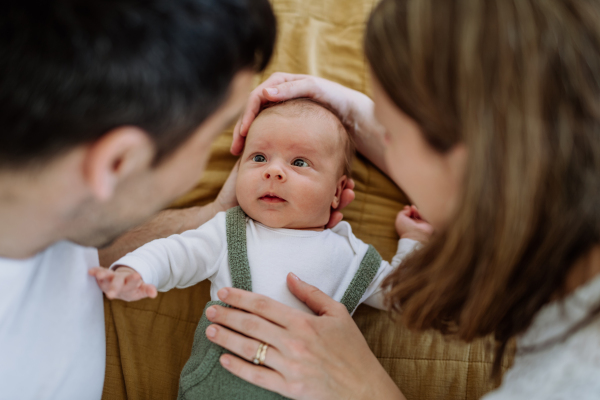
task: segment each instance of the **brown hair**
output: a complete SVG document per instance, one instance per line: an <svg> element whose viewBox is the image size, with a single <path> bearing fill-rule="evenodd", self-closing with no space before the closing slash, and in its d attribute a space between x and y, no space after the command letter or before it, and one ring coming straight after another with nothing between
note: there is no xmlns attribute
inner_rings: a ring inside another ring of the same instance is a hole
<svg viewBox="0 0 600 400"><path fill-rule="evenodd" d="M355 152L355 143L352 137L348 132L336 113L326 105L318 102L310 98L296 98L283 101L266 103L262 106L259 112L285 104L291 106L290 110L297 112L301 115L309 114L314 115L315 110L323 112L318 114L334 120L337 125L337 129L340 134L341 141L340 146L343 146L344 153L343 154L342 174L351 179L352 162Z"/></svg>
<svg viewBox="0 0 600 400"><path fill-rule="evenodd" d="M498 342L494 370L497 374L507 341L528 328L537 312L557 294L563 293L566 276L577 260L585 256L600 240L600 29L600 5L596 0L383 0L375 9L369 21L365 41L366 54L375 76L395 104L419 124L426 140L438 151L443 152L462 142L468 148L468 163L461 202L451 223L385 281L390 307L400 313L407 326L416 329L434 328L446 333L453 332L466 341L492 333ZM600 311L597 307L587 319L592 320Z"/></svg>

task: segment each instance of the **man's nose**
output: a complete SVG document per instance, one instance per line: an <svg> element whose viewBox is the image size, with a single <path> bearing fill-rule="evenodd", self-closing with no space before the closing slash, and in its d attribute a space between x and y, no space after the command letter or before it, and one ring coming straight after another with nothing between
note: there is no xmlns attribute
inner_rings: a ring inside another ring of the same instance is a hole
<svg viewBox="0 0 600 400"><path fill-rule="evenodd" d="M284 171L278 163L271 163L265 170L263 175L264 179L274 179L281 182L285 182L286 178L285 172Z"/></svg>

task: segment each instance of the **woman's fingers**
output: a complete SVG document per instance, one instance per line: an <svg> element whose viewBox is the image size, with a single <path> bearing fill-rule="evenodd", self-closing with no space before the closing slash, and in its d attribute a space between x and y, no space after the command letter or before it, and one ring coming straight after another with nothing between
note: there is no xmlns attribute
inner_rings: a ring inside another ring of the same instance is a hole
<svg viewBox="0 0 600 400"><path fill-rule="evenodd" d="M259 316L236 309L218 306L211 306L206 311L206 315L209 321L225 326L245 335L277 346L282 332L282 328L274 323Z"/></svg>
<svg viewBox="0 0 600 400"><path fill-rule="evenodd" d="M268 297L256 293L234 288L222 288L217 293L218 297L224 302L235 308L247 311L253 314L260 316L281 326L288 326L294 319L297 314L305 314L298 310L294 309ZM218 322L212 320L207 313L207 317L213 322Z"/></svg>
<svg viewBox="0 0 600 400"><path fill-rule="evenodd" d="M251 338L245 336L219 325L210 325L206 331L207 338L212 342L228 350L246 360L252 362L259 355L258 352L261 343L267 343L268 345L264 360L264 365L274 369L279 369L281 366L282 358L281 354L276 347L272 344Z"/></svg>
<svg viewBox="0 0 600 400"><path fill-rule="evenodd" d="M303 302L316 314L320 316L325 315L333 315L348 314L346 307L333 299L314 286L308 284L301 280L295 275L293 273L289 273L287 277L287 283L290 290L297 298Z"/></svg>
<svg viewBox="0 0 600 400"><path fill-rule="evenodd" d="M279 393L285 396L286 394L285 388L286 386L283 376L279 373L266 367L258 366L246 362L239 358L229 354L221 355L220 362L223 367L235 375L249 382L268 390Z"/></svg>
<svg viewBox="0 0 600 400"><path fill-rule="evenodd" d="M287 82L291 82L308 79L313 79L307 75L291 74L275 72L264 82L254 89L250 95L244 112L234 128L232 145L230 150L233 155L240 155L243 150L246 136L250 126L259 112L263 104L270 102L281 101L297 97L305 97L308 95L294 95L295 91L286 86L280 86Z"/></svg>

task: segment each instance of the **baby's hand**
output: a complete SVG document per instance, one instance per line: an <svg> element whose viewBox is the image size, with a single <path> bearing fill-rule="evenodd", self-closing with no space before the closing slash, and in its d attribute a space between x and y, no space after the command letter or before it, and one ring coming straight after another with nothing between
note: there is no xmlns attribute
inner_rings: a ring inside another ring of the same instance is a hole
<svg viewBox="0 0 600 400"><path fill-rule="evenodd" d="M157 296L157 290L153 285L144 283L140 275L134 270L126 266L120 266L114 271L99 267L92 268L88 271L89 275L94 276L97 281L99 286L109 299L118 299L126 301L136 301L147 297L154 298Z"/></svg>
<svg viewBox="0 0 600 400"><path fill-rule="evenodd" d="M398 213L395 223L395 226L400 238L406 238L416 240L422 243L427 243L434 230L432 226L421 218L420 214L415 206L405 206L403 210Z"/></svg>

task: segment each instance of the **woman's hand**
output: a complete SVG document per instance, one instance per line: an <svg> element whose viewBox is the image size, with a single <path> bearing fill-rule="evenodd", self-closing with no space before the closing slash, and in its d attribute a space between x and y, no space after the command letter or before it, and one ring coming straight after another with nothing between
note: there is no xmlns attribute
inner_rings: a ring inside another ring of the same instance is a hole
<svg viewBox="0 0 600 400"><path fill-rule="evenodd" d="M230 372L256 385L294 399L403 399L401 393L370 350L363 336L343 305L333 300L316 288L301 281L293 274L289 274L287 283L291 291L318 315L311 315L289 307L262 295L233 288L223 288L218 293L220 299L235 308L212 306L206 312L208 319L215 323L207 328L206 335L212 341L240 356L226 355L221 356L220 363ZM261 341L269 344L264 366L254 365L248 362L253 360Z"/></svg>
<svg viewBox="0 0 600 400"><path fill-rule="evenodd" d="M251 124L260 110L262 105L269 102L275 102L304 97L310 98L325 105L334 111L355 140L357 149L379 168L383 171L387 171L383 156L383 137L384 129L374 118L374 103L369 97L362 93L339 84L322 78L306 75L292 74L277 72L272 75L264 82L252 91L245 110L234 128L231 152L235 155L242 154L246 135Z"/></svg>

